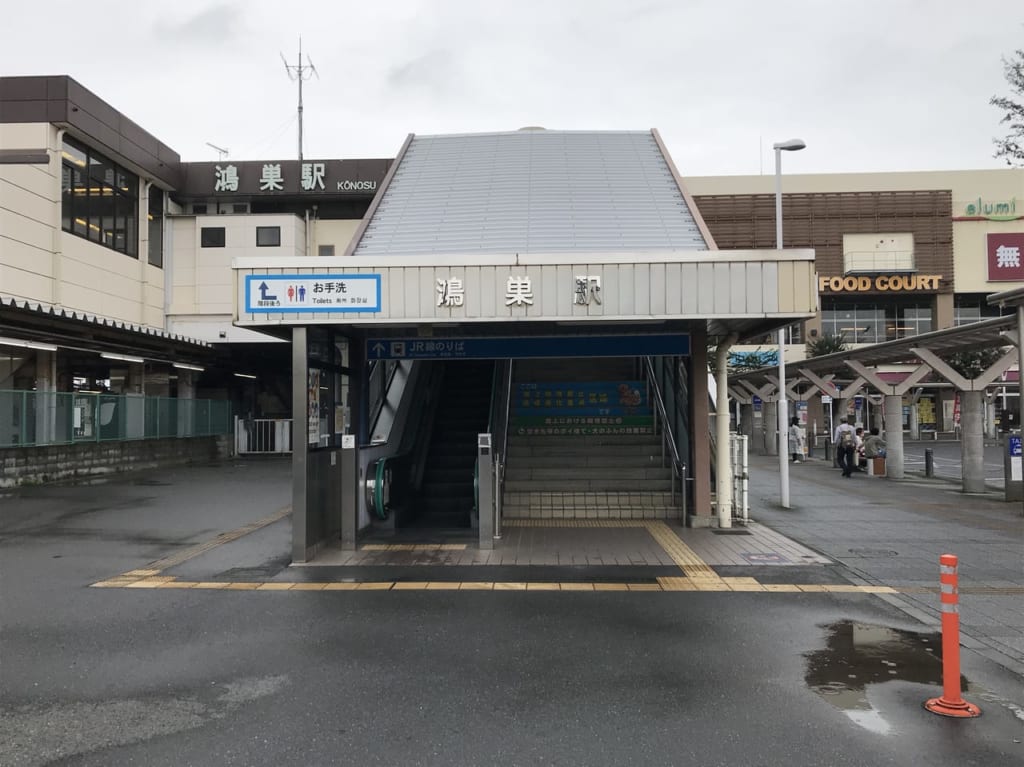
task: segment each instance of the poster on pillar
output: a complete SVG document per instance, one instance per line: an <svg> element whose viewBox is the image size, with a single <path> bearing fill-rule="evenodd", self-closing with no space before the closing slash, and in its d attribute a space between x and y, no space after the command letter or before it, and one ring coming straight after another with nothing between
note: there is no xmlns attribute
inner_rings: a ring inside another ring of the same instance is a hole
<svg viewBox="0 0 1024 767"><path fill-rule="evenodd" d="M799 420L799 425L802 427L806 427L808 420L808 405L807 401L796 401L795 404L796 415Z"/></svg>
<svg viewBox="0 0 1024 767"><path fill-rule="evenodd" d="M307 425L308 430L307 441L311 445L318 445L320 440L320 382L321 370L308 369L308 389L307 406L308 410Z"/></svg>

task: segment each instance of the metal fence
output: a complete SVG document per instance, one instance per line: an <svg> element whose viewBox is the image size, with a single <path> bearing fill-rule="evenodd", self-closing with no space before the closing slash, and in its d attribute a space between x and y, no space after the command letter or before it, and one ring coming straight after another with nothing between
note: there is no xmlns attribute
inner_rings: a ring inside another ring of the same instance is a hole
<svg viewBox="0 0 1024 767"><path fill-rule="evenodd" d="M116 441L220 435L232 433L232 407L229 401L103 394L97 393L0 390L0 448L110 441Z"/></svg>
<svg viewBox="0 0 1024 767"><path fill-rule="evenodd" d="M288 453L292 452L292 419L246 419L235 417L235 445L237 454L255 454Z"/></svg>

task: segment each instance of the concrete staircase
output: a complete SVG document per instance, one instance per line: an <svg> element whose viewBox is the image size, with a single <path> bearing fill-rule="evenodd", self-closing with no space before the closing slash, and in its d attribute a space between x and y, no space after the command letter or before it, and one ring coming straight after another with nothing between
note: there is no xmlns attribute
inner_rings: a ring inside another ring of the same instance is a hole
<svg viewBox="0 0 1024 767"><path fill-rule="evenodd" d="M512 428L509 436L503 499L503 516L508 518L597 519L652 519L677 517L680 509L672 501L672 469L663 466L660 434L640 433L538 434ZM634 359L587 359L583 360L539 360L515 367L515 378L518 383L569 382L612 382L636 379ZM676 503L682 503L677 492Z"/></svg>
<svg viewBox="0 0 1024 767"><path fill-rule="evenodd" d="M507 518L620 519L652 519L677 517L680 511L671 500L671 469L661 467L660 436L651 435L538 436L511 435L509 441L503 500L503 516Z"/></svg>

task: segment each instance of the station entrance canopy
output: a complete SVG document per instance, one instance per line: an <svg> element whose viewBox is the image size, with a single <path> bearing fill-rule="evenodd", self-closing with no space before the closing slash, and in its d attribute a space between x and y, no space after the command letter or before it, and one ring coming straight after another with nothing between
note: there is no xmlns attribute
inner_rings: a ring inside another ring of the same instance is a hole
<svg viewBox="0 0 1024 767"><path fill-rule="evenodd" d="M271 332L277 327L325 324L381 330L390 326L431 326L434 333L517 335L557 335L557 327L592 328L643 324L630 332L656 333L698 326L710 336L753 336L816 314L817 298L813 250L719 251L656 132L564 132L528 130L497 134L409 137L345 255L333 258L237 258L235 323Z"/></svg>

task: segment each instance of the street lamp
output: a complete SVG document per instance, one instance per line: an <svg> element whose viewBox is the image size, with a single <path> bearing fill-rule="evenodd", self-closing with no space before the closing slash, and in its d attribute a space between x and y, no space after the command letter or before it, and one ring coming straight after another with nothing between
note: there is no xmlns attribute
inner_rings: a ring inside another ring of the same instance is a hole
<svg viewBox="0 0 1024 767"><path fill-rule="evenodd" d="M778 427L778 448L780 467L781 506L786 509L790 509L788 457L788 408L784 352L786 326L778 330L778 373L780 393L777 405ZM772 145L775 152L775 208L776 230L776 249L783 250L781 175L781 151L796 151L804 149L806 145L802 139L791 139Z"/></svg>

